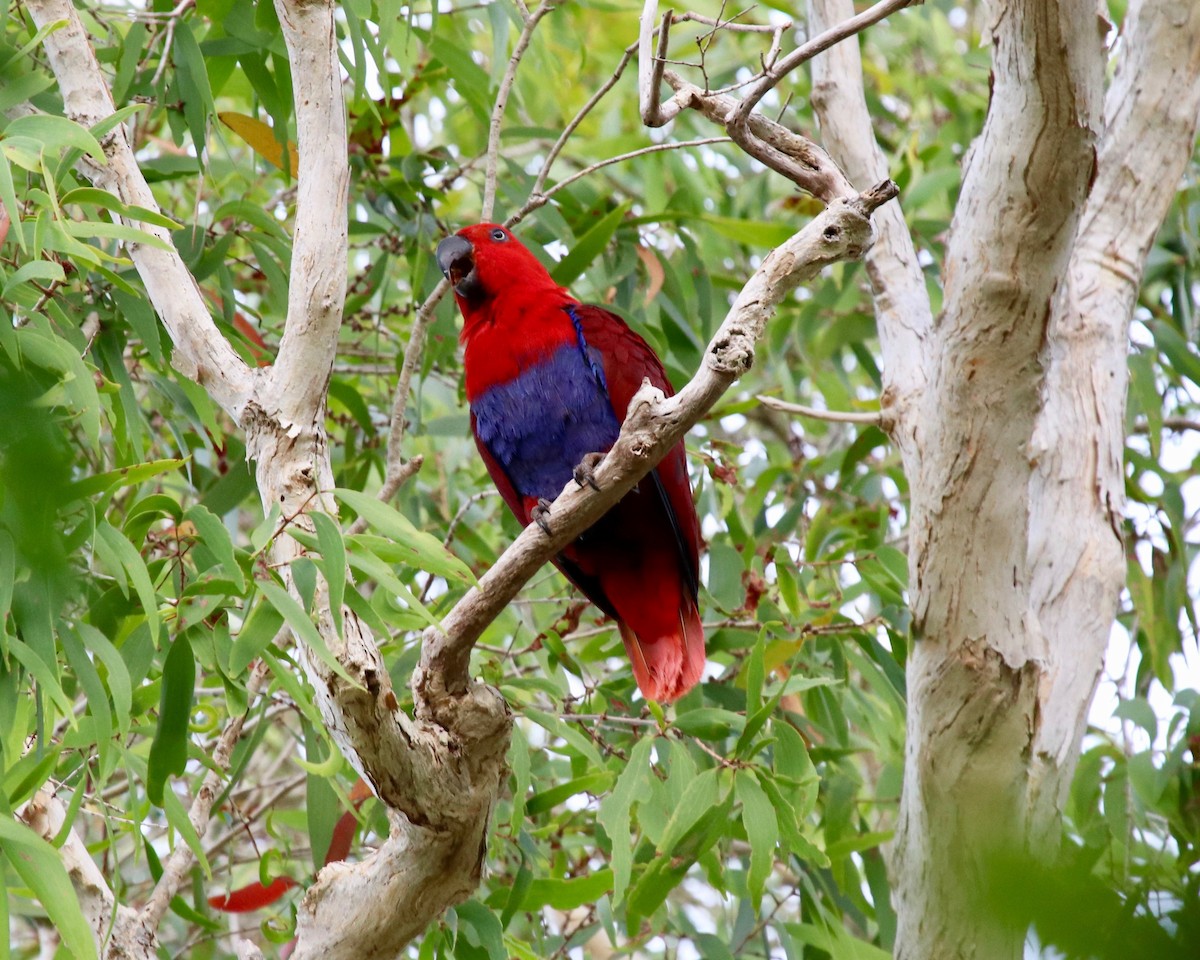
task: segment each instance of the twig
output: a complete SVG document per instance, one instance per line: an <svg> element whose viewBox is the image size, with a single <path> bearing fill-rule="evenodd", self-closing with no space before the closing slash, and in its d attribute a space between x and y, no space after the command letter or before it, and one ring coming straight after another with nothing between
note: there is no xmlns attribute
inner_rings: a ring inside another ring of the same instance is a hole
<svg viewBox="0 0 1200 960"><path fill-rule="evenodd" d="M386 502L422 467L424 461L418 457L406 463L403 457L403 442L407 428L406 412L413 377L422 360L428 329L436 307L450 289L448 281L443 279L415 312L391 409L384 481L377 498ZM362 533L366 528L361 519L350 527L350 533Z"/></svg>
<svg viewBox="0 0 1200 960"><path fill-rule="evenodd" d="M841 41L857 34L893 13L921 0L880 0L876 4L864 11L841 22L802 44L764 72L762 76L749 90L735 114L730 117L728 123L732 136L734 127L743 131L751 113L765 95L777 85L787 74L826 49Z"/></svg>
<svg viewBox="0 0 1200 960"><path fill-rule="evenodd" d="M159 64L152 78L150 86L155 88L159 84L171 59L170 55L175 31L178 21L186 11L195 5L195 0L182 0L165 16L166 28ZM200 149L202 145L197 144L195 148Z"/></svg>
<svg viewBox="0 0 1200 960"><path fill-rule="evenodd" d="M533 194L520 209L506 220L506 225L511 226L518 222L530 213L544 205L558 192L575 182L605 167L641 156L658 152L729 142L729 137L719 136L686 141L655 144L609 158L590 165L559 182L541 194Z"/></svg>
<svg viewBox="0 0 1200 960"><path fill-rule="evenodd" d="M830 158L814 144L754 112L755 105L791 71L820 52L917 0L886 0L828 30L777 61L778 42L772 42L770 65L764 58L764 70L749 86L749 92L740 100L706 90L685 81L665 69L665 56L672 14L664 15L656 52L651 54L652 21L657 17L658 0L644 0L639 41L639 100L643 122L649 126L662 126L685 109L697 109L722 126L745 152L824 202L853 195L853 187ZM660 103L659 88L665 79L676 91L668 102Z"/></svg>
<svg viewBox="0 0 1200 960"><path fill-rule="evenodd" d="M813 196L828 204L835 199L853 196L855 192L851 182L823 149L807 138L756 112L750 115L747 126L748 136L739 146L747 142L752 143L751 155ZM697 110L713 121L723 126L739 102L736 98L722 94L705 92L669 70L664 72L663 79L676 90L675 100Z"/></svg>
<svg viewBox="0 0 1200 960"><path fill-rule="evenodd" d="M673 23L694 22L720 29L739 32L776 33L785 32L793 27L794 23L790 20L778 25L745 23L737 21L736 18L743 16L750 11L744 11L734 15L734 19L719 19L706 16L693 12L687 12L672 15Z"/></svg>
<svg viewBox="0 0 1200 960"><path fill-rule="evenodd" d="M639 46L636 42L626 48L612 75L596 91L567 125L548 153L531 191L531 196L540 194L553 164L561 152L569 138L596 105L617 83Z"/></svg>
<svg viewBox="0 0 1200 960"><path fill-rule="evenodd" d="M500 133L509 94L514 81L517 69L527 49L533 33L541 19L554 9L557 0L542 0L534 12L526 16L523 28L500 83L490 120L483 202L481 210L481 221L490 221L493 215L496 191L499 154Z"/></svg>
<svg viewBox="0 0 1200 960"><path fill-rule="evenodd" d="M759 395L755 398L765 406L774 410L825 421L883 426L883 415L879 412L855 412L826 410L789 402L771 396Z"/></svg>
<svg viewBox="0 0 1200 960"><path fill-rule="evenodd" d="M208 829L212 807L219 794L232 751L240 736L248 715L248 711L229 719L212 752L213 769L209 770L193 801L188 815L189 822L202 840ZM172 899L178 892L194 861L194 855L190 846L180 841L175 847L167 861L151 896L141 911L138 919L149 930L156 930ZM252 697L267 677L268 669L264 661L258 661L245 684L248 697Z"/></svg>

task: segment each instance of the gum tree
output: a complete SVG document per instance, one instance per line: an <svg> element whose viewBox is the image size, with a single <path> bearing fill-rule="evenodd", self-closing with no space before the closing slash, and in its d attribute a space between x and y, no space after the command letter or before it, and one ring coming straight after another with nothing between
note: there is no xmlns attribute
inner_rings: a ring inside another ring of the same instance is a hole
<svg viewBox="0 0 1200 960"><path fill-rule="evenodd" d="M290 940L290 956L544 956L693 950L700 955L1018 957L1032 914L997 889L997 855L1089 863L1084 881L1123 903L1188 902L1188 699L1178 699L1162 742L1136 754L1101 736L1080 760L1087 715L1117 613L1145 660L1121 715L1156 733L1144 696L1152 677L1168 684L1187 606L1190 525L1174 433L1190 431L1195 190L1183 190L1200 110L1200 12L1149 0L1101 18L1094 3L995 3L988 8L815 0L794 15L495 3L446 7L223 2L77 10L64 0L26 0L5 22L3 374L11 410L3 441L3 695L10 925L18 951L60 939L76 955L261 955ZM679 390L671 399L645 387L592 489L568 487L553 506L550 536L505 517L467 443L453 315L429 253L446 228L493 217L515 224L560 280L624 313L660 350ZM612 628L540 569L687 434L709 546L706 581L711 679L667 712L637 701ZM1189 928L1179 920L1141 933L1166 952ZM1126 477L1143 510L1126 530ZM1175 860L1147 854L1168 831Z"/></svg>

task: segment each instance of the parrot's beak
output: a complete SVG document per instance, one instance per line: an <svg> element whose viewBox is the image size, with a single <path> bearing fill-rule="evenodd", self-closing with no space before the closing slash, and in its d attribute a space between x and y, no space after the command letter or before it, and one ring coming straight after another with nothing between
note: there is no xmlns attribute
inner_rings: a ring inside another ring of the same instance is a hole
<svg viewBox="0 0 1200 960"><path fill-rule="evenodd" d="M468 299L477 287L478 282L473 255L473 248L469 241L457 234L442 239L436 249L436 260L441 271L450 283L457 294Z"/></svg>

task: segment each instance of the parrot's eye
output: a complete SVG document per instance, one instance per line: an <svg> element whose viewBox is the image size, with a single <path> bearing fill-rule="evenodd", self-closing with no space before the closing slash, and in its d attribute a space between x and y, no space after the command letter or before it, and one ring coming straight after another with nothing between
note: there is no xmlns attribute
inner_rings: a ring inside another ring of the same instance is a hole
<svg viewBox="0 0 1200 960"><path fill-rule="evenodd" d="M491 232L491 240L498 242L507 242L508 236L504 230L497 228Z"/></svg>

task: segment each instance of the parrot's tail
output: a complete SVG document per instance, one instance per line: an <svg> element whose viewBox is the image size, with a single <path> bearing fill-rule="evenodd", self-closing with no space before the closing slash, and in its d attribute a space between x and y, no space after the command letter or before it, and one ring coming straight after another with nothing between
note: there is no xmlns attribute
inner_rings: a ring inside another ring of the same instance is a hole
<svg viewBox="0 0 1200 960"><path fill-rule="evenodd" d="M680 607L677 624L670 631L658 636L648 636L646 630L639 636L623 621L619 621L620 632L632 664L635 678L639 688L645 697L661 702L671 702L683 696L700 680L706 660L704 630L696 604L687 597Z"/></svg>

